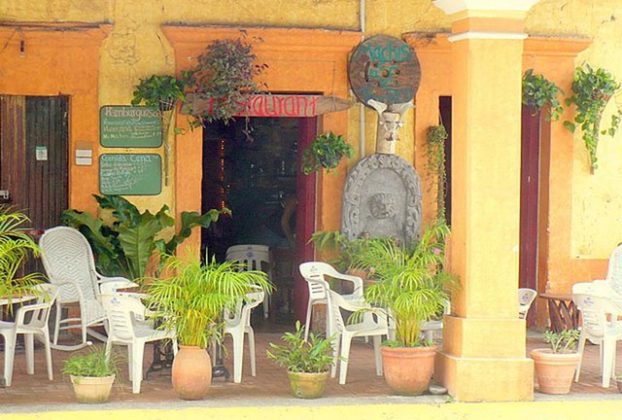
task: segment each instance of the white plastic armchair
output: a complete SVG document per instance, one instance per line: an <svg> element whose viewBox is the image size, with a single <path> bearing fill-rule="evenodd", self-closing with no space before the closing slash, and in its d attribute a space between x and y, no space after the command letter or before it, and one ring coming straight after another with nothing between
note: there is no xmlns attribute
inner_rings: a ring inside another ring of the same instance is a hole
<svg viewBox="0 0 622 420"><path fill-rule="evenodd" d="M518 311L519 315L519 319L526 319L529 310L532 303L537 295L537 291L527 288L518 288L518 299L519 309Z"/></svg>
<svg viewBox="0 0 622 420"><path fill-rule="evenodd" d="M226 260L236 260L244 264L247 270L252 270L265 271L268 275L269 280L272 281L272 267L269 247L265 245L249 244L244 245L235 245L228 248L226 252ZM268 318L269 314L270 298L269 294L265 292L263 300L263 308L264 318Z"/></svg>
<svg viewBox="0 0 622 420"><path fill-rule="evenodd" d="M622 244L619 244L613 251L610 256L606 281L615 292L620 296L622 296Z"/></svg>
<svg viewBox="0 0 622 420"><path fill-rule="evenodd" d="M154 328L145 321L145 307L137 298L121 293L102 295L102 301L109 321L109 335L106 345L106 353L109 358L113 344L128 345L128 361L129 375L132 382L132 389L135 394L140 393L142 379L144 348L146 343L166 339L172 340L174 356L177 354L177 340L175 331L158 330Z"/></svg>
<svg viewBox="0 0 622 420"><path fill-rule="evenodd" d="M241 383L243 365L244 335L248 336L249 349L251 366L251 376L256 376L255 344L254 335L254 331L251 325L251 311L264 301L265 292L259 291L246 294L245 302L239 302L233 312L229 311L225 311L225 321L224 334L229 334L232 336L234 361L234 383Z"/></svg>
<svg viewBox="0 0 622 420"><path fill-rule="evenodd" d="M307 262L300 264L299 269L300 273L307 283L308 287L308 302L306 314L304 339L307 340L314 305L327 303L327 292L330 288L325 276L340 280L348 281L353 283L353 290L351 294L340 295L346 300L351 301L363 301L363 280L359 277L340 273L329 264L322 262L313 261L315 262ZM327 324L329 320L327 316Z"/></svg>
<svg viewBox="0 0 622 420"><path fill-rule="evenodd" d="M15 315L15 322L0 321L0 333L4 338L5 345L4 354L4 382L6 387L10 386L12 381L14 360L16 342L18 333L24 335L27 372L30 375L34 374L34 336L44 343L48 377L49 381L53 380L53 369L48 322L50 310L58 294L58 288L51 284L41 284L34 287L37 294L37 303L23 306L18 309Z"/></svg>
<svg viewBox="0 0 622 420"><path fill-rule="evenodd" d="M59 296L56 302L56 312L53 337L53 348L60 350L72 351L88 345L87 334L104 341L106 337L89 327L102 325L106 317L100 299L99 285L105 282L115 282L119 288L122 283L126 283L128 288L136 285L123 277L106 277L97 273L91 248L86 238L77 230L70 227L60 226L46 230L39 240L42 261L49 281L59 287ZM60 330L75 329L80 328L82 335L82 342L76 345L58 345L58 338ZM80 312L78 317L62 318L63 307L75 303L79 304Z"/></svg>
<svg viewBox="0 0 622 420"><path fill-rule="evenodd" d="M339 384L344 385L346 381L351 341L355 337L373 337L376 371L377 376L382 376L382 362L380 350L381 337L388 334L388 329L386 313L380 308L372 308L363 302L359 301L349 301L332 290L328 290L328 307L329 329L328 336L333 337L334 363L330 373L332 377L336 377L336 364L340 358L339 375ZM362 309L369 309L369 312L362 312L362 317L359 323L345 323L342 314L342 310L354 312Z"/></svg>
<svg viewBox="0 0 622 420"><path fill-rule="evenodd" d="M599 345L600 349L602 373L602 387L609 388L610 380L615 375L616 346L618 341L622 340L622 322L617 319L622 314L619 306L615 304L608 294L609 285L602 283L578 283L573 286L573 301L582 315L582 325L578 348L581 358L576 370L575 381L578 381L582 362L582 358L586 340Z"/></svg>

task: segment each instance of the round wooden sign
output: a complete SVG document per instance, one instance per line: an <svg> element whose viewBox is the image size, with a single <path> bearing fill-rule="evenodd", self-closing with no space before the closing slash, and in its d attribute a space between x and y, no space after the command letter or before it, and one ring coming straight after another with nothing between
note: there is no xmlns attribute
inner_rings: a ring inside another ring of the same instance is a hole
<svg viewBox="0 0 622 420"><path fill-rule="evenodd" d="M348 69L350 85L357 98L366 105L370 98L388 105L408 102L413 99L418 88L420 80L420 66L415 53L408 44L397 38L385 35L378 35L367 39L358 45L351 56Z"/></svg>

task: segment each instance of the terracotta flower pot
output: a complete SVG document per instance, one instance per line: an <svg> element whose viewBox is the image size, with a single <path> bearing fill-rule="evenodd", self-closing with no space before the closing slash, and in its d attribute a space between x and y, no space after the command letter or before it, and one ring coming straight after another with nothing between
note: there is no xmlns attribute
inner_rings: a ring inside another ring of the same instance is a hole
<svg viewBox="0 0 622 420"><path fill-rule="evenodd" d="M329 372L316 373L294 372L288 372L292 393L296 398L311 399L318 398L323 395L328 377Z"/></svg>
<svg viewBox="0 0 622 420"><path fill-rule="evenodd" d="M116 375L112 375L103 377L87 377L70 375L71 380L77 401L81 403L102 403L108 401L111 391L112 385Z"/></svg>
<svg viewBox="0 0 622 420"><path fill-rule="evenodd" d="M539 386L539 392L549 394L566 394L570 392L574 374L581 356L577 353L561 354L555 354L547 347L542 349L535 349L530 352L530 356L534 361L536 378Z"/></svg>
<svg viewBox="0 0 622 420"><path fill-rule="evenodd" d="M385 380L389 386L396 394L405 395L420 395L428 389L430 381L434 371L434 365L437 346L429 347L400 347L396 348L386 347L381 348L383 360L383 367Z"/></svg>
<svg viewBox="0 0 622 420"><path fill-rule="evenodd" d="M196 400L204 398L208 393L211 384L212 374L211 360L209 355L206 350L196 346L189 346L179 345L180 348L173 362L172 369L172 382L174 390L181 399L188 400Z"/></svg>

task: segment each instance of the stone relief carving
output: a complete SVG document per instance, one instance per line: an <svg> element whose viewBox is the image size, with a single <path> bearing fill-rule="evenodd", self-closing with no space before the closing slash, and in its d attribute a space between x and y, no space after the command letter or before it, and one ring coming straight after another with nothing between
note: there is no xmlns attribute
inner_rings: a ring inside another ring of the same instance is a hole
<svg viewBox="0 0 622 420"><path fill-rule="evenodd" d="M350 239L354 239L363 235L371 237L393 237L405 243L410 243L419 239L421 223L421 194L419 178L414 168L403 159L396 155L388 154L374 154L364 158L358 162L349 174L346 183L343 199L342 232Z"/></svg>

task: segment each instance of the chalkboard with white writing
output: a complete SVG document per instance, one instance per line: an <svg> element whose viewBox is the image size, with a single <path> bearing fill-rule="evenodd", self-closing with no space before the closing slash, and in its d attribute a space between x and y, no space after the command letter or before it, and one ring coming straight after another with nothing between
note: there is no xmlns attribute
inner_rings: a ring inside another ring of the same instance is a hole
<svg viewBox="0 0 622 420"><path fill-rule="evenodd" d="M102 106L100 109L100 142L103 147L118 148L153 148L160 147L162 143L161 122L161 115L158 109L154 107L132 106Z"/></svg>
<svg viewBox="0 0 622 420"><path fill-rule="evenodd" d="M130 195L158 195L161 191L161 157L157 154L101 154L99 161L99 188L101 194Z"/></svg>

